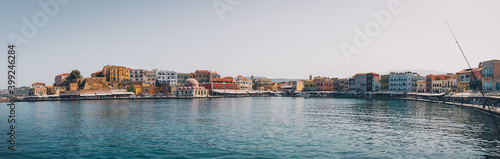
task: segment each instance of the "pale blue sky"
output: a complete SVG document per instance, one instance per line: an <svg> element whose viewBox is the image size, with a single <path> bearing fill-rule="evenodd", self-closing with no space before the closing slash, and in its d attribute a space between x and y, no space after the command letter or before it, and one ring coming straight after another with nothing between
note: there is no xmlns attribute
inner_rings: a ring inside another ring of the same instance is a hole
<svg viewBox="0 0 500 159"><path fill-rule="evenodd" d="M213 4L216 0L181 0L177 1L157 0L109 0L105 1L89 0L74 0L60 6L58 13L48 19L48 23L39 29L35 36L28 39L29 43L18 45L18 83L23 86L39 81L52 85L55 75L77 69L86 77L108 64L126 66L132 68L157 68L182 72L193 72L197 69L208 69L216 71L224 76L251 75L273 78L308 78L309 74L332 77L348 77L358 72L385 72L389 70L412 69L430 69L448 72L457 72L467 66L452 37L444 21L449 22L472 65L476 67L478 62L491 59L500 59L500 19L500 1L491 0L487 1L428 0L418 1L401 0L401 13L392 15L390 23L382 28L379 34L370 38L371 42L357 54L350 56L348 61L338 45L343 42L353 45L355 27L364 28L369 22L377 20L369 13L374 11L386 10L389 0L345 0L341 1L325 0L244 0L223 15L224 20L220 19ZM6 53L9 32L22 36L23 16L31 21L34 14L43 11L37 0L18 1L10 0L0 0L0 12L2 24L0 28L0 44L4 45ZM1 77L6 77L7 71L6 54L4 52L0 65L6 69L0 69ZM0 88L6 88L7 79L1 78ZM219 0L226 5L228 0Z"/></svg>

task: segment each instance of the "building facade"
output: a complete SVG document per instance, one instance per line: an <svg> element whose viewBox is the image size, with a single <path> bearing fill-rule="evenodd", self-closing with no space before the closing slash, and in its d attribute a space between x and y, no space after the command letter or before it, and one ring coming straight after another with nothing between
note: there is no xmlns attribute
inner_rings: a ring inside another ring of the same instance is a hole
<svg viewBox="0 0 500 159"><path fill-rule="evenodd" d="M372 92L377 92L381 90L381 79L379 77L375 77L373 78L372 87Z"/></svg>
<svg viewBox="0 0 500 159"><path fill-rule="evenodd" d="M236 82L238 89L243 90L252 90L252 82L240 75L238 77L237 75Z"/></svg>
<svg viewBox="0 0 500 159"><path fill-rule="evenodd" d="M28 94L31 96L40 96L47 95L47 89L45 85L45 83L37 82L35 83L33 83L31 87L28 90Z"/></svg>
<svg viewBox="0 0 500 159"><path fill-rule="evenodd" d="M424 80L417 80L417 88L416 86L417 91L416 92L424 93L426 89L426 81Z"/></svg>
<svg viewBox="0 0 500 159"><path fill-rule="evenodd" d="M355 89L367 92L371 92L373 87L373 78L375 77L379 77L379 74L371 72L369 73L359 73L355 74L354 79L355 77Z"/></svg>
<svg viewBox="0 0 500 159"><path fill-rule="evenodd" d="M389 91L397 91L412 92L416 92L417 90L417 81L425 79L426 78L419 75L415 72L391 72L389 78Z"/></svg>
<svg viewBox="0 0 500 159"><path fill-rule="evenodd" d="M176 72L175 71L159 70L154 70L158 84L165 84L170 86L174 86L177 85L177 80L178 76Z"/></svg>
<svg viewBox="0 0 500 159"><path fill-rule="evenodd" d="M341 79L339 79L339 90L337 91L344 92L345 92L349 90L349 79L345 78Z"/></svg>
<svg viewBox="0 0 500 159"><path fill-rule="evenodd" d="M483 66L482 81L484 90L491 91L500 91L500 60L488 60L490 61L485 61L483 62Z"/></svg>
<svg viewBox="0 0 500 159"><path fill-rule="evenodd" d="M481 79L482 73L482 68L474 68L470 69L463 69L463 70L456 73L458 86L458 90L462 91L469 92L475 89L482 89L482 83Z"/></svg>
<svg viewBox="0 0 500 159"><path fill-rule="evenodd" d="M145 84L156 85L156 73L152 71L145 71L144 76L143 83L141 84Z"/></svg>
<svg viewBox="0 0 500 159"><path fill-rule="evenodd" d="M66 77L67 77L71 74L69 73L65 73L55 76L55 81L54 86L59 86L63 85L64 81L65 83Z"/></svg>
<svg viewBox="0 0 500 159"><path fill-rule="evenodd" d="M314 79L314 80L316 84L315 86L316 86L315 90L318 91L333 91L334 87L334 83L333 80L330 79L326 77L318 77Z"/></svg>
<svg viewBox="0 0 500 159"><path fill-rule="evenodd" d="M117 82L129 81L130 76L129 73L129 69L125 68L127 67L120 66L106 65L108 66L104 66L102 71L104 76L105 76L107 81L112 83Z"/></svg>
<svg viewBox="0 0 500 159"><path fill-rule="evenodd" d="M191 78L195 78L195 73L177 73L177 85L184 86L187 80Z"/></svg>
<svg viewBox="0 0 500 159"><path fill-rule="evenodd" d="M380 79L381 85L381 89L379 90L384 91L389 91L389 83L390 75L381 75Z"/></svg>
<svg viewBox="0 0 500 159"><path fill-rule="evenodd" d="M140 82L140 83L144 82L144 80L145 70L143 69L129 69L129 80L133 82Z"/></svg>
<svg viewBox="0 0 500 159"><path fill-rule="evenodd" d="M186 80L185 85L177 89L174 94L177 96L184 97L201 97L208 96L208 90L206 89L193 78Z"/></svg>

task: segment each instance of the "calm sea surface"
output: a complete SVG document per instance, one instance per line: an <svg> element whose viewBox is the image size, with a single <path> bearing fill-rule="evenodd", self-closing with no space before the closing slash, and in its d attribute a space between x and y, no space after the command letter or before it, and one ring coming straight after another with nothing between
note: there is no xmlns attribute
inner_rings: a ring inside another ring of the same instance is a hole
<svg viewBox="0 0 500 159"><path fill-rule="evenodd" d="M394 100L271 97L270 97L201 99L120 100L98 101L76 101L17 103L16 111L16 153L9 152L7 140L8 124L8 108L5 103L0 103L0 158L171 158L175 157L188 158L327 158L477 158L500 157L500 134L496 130L491 116L473 109L441 104L412 101Z"/></svg>

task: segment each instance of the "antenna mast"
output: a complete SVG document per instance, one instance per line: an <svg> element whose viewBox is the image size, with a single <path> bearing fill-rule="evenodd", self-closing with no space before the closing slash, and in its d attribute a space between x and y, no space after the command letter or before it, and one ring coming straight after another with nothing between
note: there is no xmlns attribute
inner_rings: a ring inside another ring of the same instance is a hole
<svg viewBox="0 0 500 159"><path fill-rule="evenodd" d="M465 55L460 45L453 32L451 28L447 22L446 20L445 22L447 25L455 40L457 45L458 45L459 48L462 54L470 69L472 69L468 61L468 60Z"/></svg>

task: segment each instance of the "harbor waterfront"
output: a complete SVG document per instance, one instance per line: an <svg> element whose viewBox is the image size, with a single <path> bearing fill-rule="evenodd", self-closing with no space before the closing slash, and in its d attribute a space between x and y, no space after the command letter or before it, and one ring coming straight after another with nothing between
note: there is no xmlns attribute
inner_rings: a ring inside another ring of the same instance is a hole
<svg viewBox="0 0 500 159"><path fill-rule="evenodd" d="M364 158L368 157L383 158L485 158L500 156L500 136L492 116L478 110L439 103L407 100L350 98L260 97L238 98L155 99L120 100L94 100L21 102L16 104L16 134L17 148L16 152L0 151L0 156L8 158L81 158L104 157L134 158L167 157L196 158L204 157L231 158L263 157L268 158L318 157L323 158ZM0 115L7 116L7 107L0 107ZM0 146L6 147L8 143L1 141ZM5 127L0 127L2 132L7 131ZM4 126L7 121L0 121Z"/></svg>

